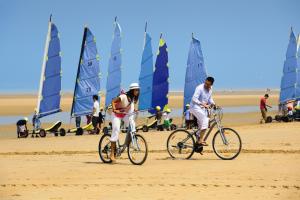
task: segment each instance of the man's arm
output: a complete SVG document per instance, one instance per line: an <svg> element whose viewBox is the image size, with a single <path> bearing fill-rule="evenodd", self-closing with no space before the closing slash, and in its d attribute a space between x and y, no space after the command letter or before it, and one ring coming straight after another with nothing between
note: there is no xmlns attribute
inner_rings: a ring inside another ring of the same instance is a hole
<svg viewBox="0 0 300 200"><path fill-rule="evenodd" d="M206 106L201 102L199 101L199 97L201 92L201 88L200 87L196 87L194 94L192 98L192 101L197 104L201 106Z"/></svg>
<svg viewBox="0 0 300 200"><path fill-rule="evenodd" d="M210 106L214 106L215 104L214 100L213 99L211 94L208 100L208 102Z"/></svg>

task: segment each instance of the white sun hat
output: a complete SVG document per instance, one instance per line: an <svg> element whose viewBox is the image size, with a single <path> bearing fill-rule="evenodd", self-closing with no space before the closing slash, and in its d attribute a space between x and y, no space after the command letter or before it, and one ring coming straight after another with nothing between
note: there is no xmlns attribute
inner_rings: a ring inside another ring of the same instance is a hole
<svg viewBox="0 0 300 200"><path fill-rule="evenodd" d="M140 89L140 87L138 83L132 83L131 85L130 83L129 90L137 89Z"/></svg>

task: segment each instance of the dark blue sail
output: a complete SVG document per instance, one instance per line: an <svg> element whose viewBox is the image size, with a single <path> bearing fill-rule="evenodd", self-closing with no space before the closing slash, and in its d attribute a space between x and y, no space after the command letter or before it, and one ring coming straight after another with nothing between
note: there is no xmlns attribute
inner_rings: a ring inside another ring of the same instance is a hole
<svg viewBox="0 0 300 200"><path fill-rule="evenodd" d="M61 86L61 65L60 42L58 30L54 23L53 24L50 19L48 33L46 43L45 53L41 77L40 88L38 101L37 114L39 118L55 113L60 112Z"/></svg>
<svg viewBox="0 0 300 200"><path fill-rule="evenodd" d="M187 63L186 74L185 78L184 95L184 107L185 109L185 105L190 103L194 92L196 87L200 84L204 82L207 76L206 68L204 64L204 60L202 52L201 47L200 41L196 39L193 36L190 46Z"/></svg>
<svg viewBox="0 0 300 200"><path fill-rule="evenodd" d="M71 111L71 116L73 117L91 114L93 110L93 102L92 95L98 95L100 91L100 74L99 57L96 45L96 41L94 36L90 30L85 26L80 56L75 85L72 108Z"/></svg>
<svg viewBox="0 0 300 200"><path fill-rule="evenodd" d="M154 113L154 107L159 106L163 109L168 103L168 99L169 83L168 78L169 80L168 58L168 55L167 46L165 42L162 38L160 38L159 45L159 49L155 65L155 70L153 76L152 100L152 107L153 109L150 110L151 113Z"/></svg>

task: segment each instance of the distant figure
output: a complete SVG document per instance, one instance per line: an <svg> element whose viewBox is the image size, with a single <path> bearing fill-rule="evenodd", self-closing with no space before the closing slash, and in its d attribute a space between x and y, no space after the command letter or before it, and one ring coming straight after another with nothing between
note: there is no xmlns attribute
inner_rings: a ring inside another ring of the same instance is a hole
<svg viewBox="0 0 300 200"><path fill-rule="evenodd" d="M290 106L288 106L288 116L291 117L293 116L293 108Z"/></svg>
<svg viewBox="0 0 300 200"><path fill-rule="evenodd" d="M22 119L18 120L16 124L17 128L17 136L18 138L22 137L26 137L28 136L28 132L27 125L28 119L29 118L25 117Z"/></svg>
<svg viewBox="0 0 300 200"><path fill-rule="evenodd" d="M165 128L169 131L170 130L171 122L170 117L171 109L168 108L168 110L167 108L165 112L163 112L164 125L164 129Z"/></svg>
<svg viewBox="0 0 300 200"><path fill-rule="evenodd" d="M94 133L98 134L100 132L99 125L99 115L100 109L98 99L98 95L93 95L93 100L94 102L93 107L93 111L92 122L94 129Z"/></svg>
<svg viewBox="0 0 300 200"><path fill-rule="evenodd" d="M192 124L194 119L193 116L190 111L190 104L186 104L186 107L184 112L185 122L185 126L187 129L191 129Z"/></svg>
<svg viewBox="0 0 300 200"><path fill-rule="evenodd" d="M162 113L161 108L160 106L156 106L156 112L154 116L155 116L155 120L157 120L157 128L158 130L162 130L163 128L162 124L162 120L163 112Z"/></svg>
<svg viewBox="0 0 300 200"><path fill-rule="evenodd" d="M269 97L269 95L267 94L265 94L264 97L263 96L260 100L260 108L262 116L263 119L262 119L260 123L263 123L263 121L266 122L267 118L267 106L268 108L272 108L271 106L267 105L267 100Z"/></svg>
<svg viewBox="0 0 300 200"><path fill-rule="evenodd" d="M39 119L37 114L37 110L35 108L34 113L32 119L32 123L34 130L35 131L39 130L41 126L41 123Z"/></svg>
<svg viewBox="0 0 300 200"><path fill-rule="evenodd" d="M76 116L75 118L76 128L80 128L81 124L81 116Z"/></svg>
<svg viewBox="0 0 300 200"><path fill-rule="evenodd" d="M99 129L101 132L101 127L104 122L103 108L104 107L100 107L99 118Z"/></svg>
<svg viewBox="0 0 300 200"><path fill-rule="evenodd" d="M91 115L86 115L86 123L87 125L91 123L92 117Z"/></svg>

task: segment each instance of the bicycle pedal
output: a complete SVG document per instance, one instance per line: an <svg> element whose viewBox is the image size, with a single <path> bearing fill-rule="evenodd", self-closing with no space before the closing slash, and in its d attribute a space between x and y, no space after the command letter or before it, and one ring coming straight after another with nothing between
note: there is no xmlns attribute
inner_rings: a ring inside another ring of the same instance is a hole
<svg viewBox="0 0 300 200"><path fill-rule="evenodd" d="M194 151L198 153L202 154L203 148L204 147L200 144L196 144L194 147Z"/></svg>

